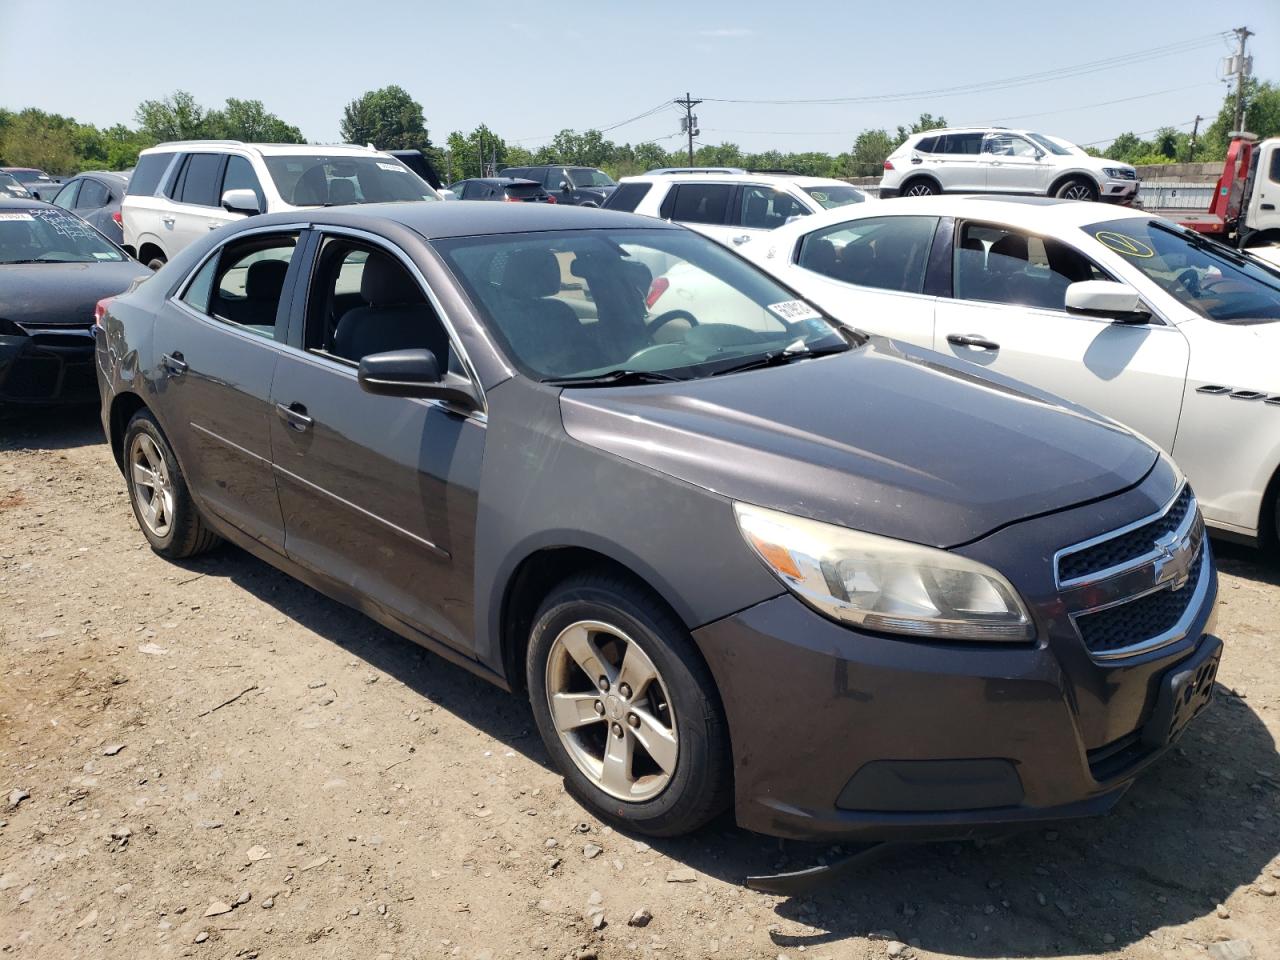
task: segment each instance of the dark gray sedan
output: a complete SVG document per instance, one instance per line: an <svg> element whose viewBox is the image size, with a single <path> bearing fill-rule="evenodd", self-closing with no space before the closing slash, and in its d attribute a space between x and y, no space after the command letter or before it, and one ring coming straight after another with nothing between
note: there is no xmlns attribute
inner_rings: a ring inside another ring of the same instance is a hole
<svg viewBox="0 0 1280 960"><path fill-rule="evenodd" d="M1217 576L1194 496L1170 461L1133 433L1023 385L977 374L967 363L838 329L819 310L715 242L685 229L626 214L535 204L456 203L320 209L257 217L199 239L138 289L109 303L97 341L103 420L143 533L160 555L182 559L227 539L496 684L528 696L547 750L574 794L600 816L649 835L690 832L731 803L742 826L785 837L950 836L987 826L1105 812L1207 702L1222 645L1212 633Z"/></svg>
<svg viewBox="0 0 1280 960"><path fill-rule="evenodd" d="M71 211L91 224L116 244L123 244L121 205L130 177L125 173L96 171L81 173L66 181L54 196L46 199L58 206Z"/></svg>

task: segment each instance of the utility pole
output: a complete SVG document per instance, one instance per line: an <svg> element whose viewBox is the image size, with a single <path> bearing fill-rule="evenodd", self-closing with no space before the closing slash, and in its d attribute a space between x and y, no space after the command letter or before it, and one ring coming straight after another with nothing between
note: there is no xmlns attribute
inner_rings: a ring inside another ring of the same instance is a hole
<svg viewBox="0 0 1280 960"><path fill-rule="evenodd" d="M1188 162L1194 162L1194 155L1198 133L1198 128L1200 123L1204 118L1198 114L1195 118L1189 144Z"/></svg>
<svg viewBox="0 0 1280 960"><path fill-rule="evenodd" d="M1251 59L1246 56L1246 44L1248 37L1255 35L1246 27L1240 27L1233 30L1238 40L1238 48L1236 56L1230 59L1236 81L1236 109L1234 130L1238 131L1243 129L1244 117L1244 80L1251 72Z"/></svg>
<svg viewBox="0 0 1280 960"><path fill-rule="evenodd" d="M694 162L694 153L693 140L700 132L697 128L697 117L692 112L692 108L703 101L691 99L687 91L685 98L673 101L685 109L686 115L682 120L682 131L687 132L688 152L688 161L691 167Z"/></svg>

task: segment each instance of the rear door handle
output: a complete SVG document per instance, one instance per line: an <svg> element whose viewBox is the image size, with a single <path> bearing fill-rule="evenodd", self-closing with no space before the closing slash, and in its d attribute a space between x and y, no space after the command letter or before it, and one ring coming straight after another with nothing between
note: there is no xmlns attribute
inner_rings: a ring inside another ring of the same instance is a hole
<svg viewBox="0 0 1280 960"><path fill-rule="evenodd" d="M946 338L949 343L959 346L971 347L994 351L999 349L1000 345L977 334L949 334Z"/></svg>
<svg viewBox="0 0 1280 960"><path fill-rule="evenodd" d="M175 218L171 216L165 216L161 218L161 219L164 224L171 226L175 223Z"/></svg>
<svg viewBox="0 0 1280 960"><path fill-rule="evenodd" d="M731 242L736 245L740 245L746 243L751 239L751 235L742 234L731 238Z"/></svg>
<svg viewBox="0 0 1280 960"><path fill-rule="evenodd" d="M180 351L172 351L174 352L162 355L162 363L166 371L171 375L176 376L180 376L188 370L188 365L185 361L183 355Z"/></svg>
<svg viewBox="0 0 1280 960"><path fill-rule="evenodd" d="M1275 211L1275 205L1271 203L1262 203L1260 209L1268 211Z"/></svg>
<svg viewBox="0 0 1280 960"><path fill-rule="evenodd" d="M276 403L276 411L278 415L284 421L293 429L302 432L307 430L314 424L314 420L306 412L306 408L303 404L295 402L290 404Z"/></svg>

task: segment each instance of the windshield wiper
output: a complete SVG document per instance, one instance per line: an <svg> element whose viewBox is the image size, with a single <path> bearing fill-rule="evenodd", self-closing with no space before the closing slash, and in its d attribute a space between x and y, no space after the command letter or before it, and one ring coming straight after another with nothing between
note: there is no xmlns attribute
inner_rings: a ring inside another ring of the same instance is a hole
<svg viewBox="0 0 1280 960"><path fill-rule="evenodd" d="M552 385L569 386L601 386L632 385L675 382L685 379L660 372L622 369L618 369L603 374L571 377L546 379L541 382Z"/></svg>
<svg viewBox="0 0 1280 960"><path fill-rule="evenodd" d="M1153 220L1148 226L1154 229L1179 237L1193 247L1213 253L1234 264L1242 266L1252 263L1238 251L1218 241L1185 228L1170 226Z"/></svg>
<svg viewBox="0 0 1280 960"><path fill-rule="evenodd" d="M711 377L748 370L784 365L794 361L814 358L847 351L850 347L846 345L815 350L807 347L801 348L790 346L784 349L746 358L743 362L722 367L709 374Z"/></svg>

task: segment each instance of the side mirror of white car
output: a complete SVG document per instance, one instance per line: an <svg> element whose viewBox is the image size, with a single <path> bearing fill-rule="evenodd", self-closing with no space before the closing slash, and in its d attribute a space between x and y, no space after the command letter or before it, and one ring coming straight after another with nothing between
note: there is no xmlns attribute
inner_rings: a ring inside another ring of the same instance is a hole
<svg viewBox="0 0 1280 960"><path fill-rule="evenodd" d="M1091 280L1072 283L1066 288L1065 307L1068 312L1126 323L1146 323L1150 318L1150 313L1144 306L1138 293L1125 284L1112 281Z"/></svg>
<svg viewBox="0 0 1280 960"><path fill-rule="evenodd" d="M441 200L450 201L458 199L456 193L450 189L446 188L440 188L437 192Z"/></svg>
<svg viewBox="0 0 1280 960"><path fill-rule="evenodd" d="M221 199L222 207L226 210L233 213L240 213L252 216L262 212L261 206L254 191L246 188L237 188L224 191Z"/></svg>

